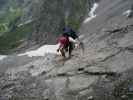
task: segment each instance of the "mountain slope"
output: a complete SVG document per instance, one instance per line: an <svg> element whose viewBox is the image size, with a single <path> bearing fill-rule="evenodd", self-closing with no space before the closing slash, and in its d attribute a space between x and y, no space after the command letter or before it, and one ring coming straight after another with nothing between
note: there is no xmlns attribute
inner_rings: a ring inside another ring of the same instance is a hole
<svg viewBox="0 0 133 100"><path fill-rule="evenodd" d="M113 28L113 23L118 24L118 25L124 23L123 18L121 18L123 13L128 10L131 9L132 5L132 1L130 0L122 1L124 0L111 0L113 1L107 0L101 0L101 2L99 2L99 6L100 5L96 10L95 12L97 16L95 19L95 20L90 21L90 22L83 25L83 29L82 31L83 33L85 29L85 31L87 30L89 34L90 33L94 33L100 30L101 28L106 27L111 27L111 23ZM86 29L88 28L88 30Z"/></svg>
<svg viewBox="0 0 133 100"><path fill-rule="evenodd" d="M39 100L39 99L44 100L132 100L133 98L132 92L133 83L132 79L133 75L133 30L133 18L128 16L132 13L132 5L133 1L129 0L99 0L97 9L93 12L95 16L92 20L88 21L83 21L81 29L80 27L81 39L85 45L85 51L83 55L79 49L73 51L73 55L71 59L65 61L64 63L60 61L60 56L56 55L57 54L49 53L41 56L40 53L41 49L37 50L40 52L30 52L40 55L36 57L29 57L28 53L25 54L8 56L1 61L0 62L1 73L0 74L0 90L3 92L0 92L0 99L8 99L12 100L16 99L25 100L25 99L32 100L32 99ZM130 11L130 13L126 13Z"/></svg>

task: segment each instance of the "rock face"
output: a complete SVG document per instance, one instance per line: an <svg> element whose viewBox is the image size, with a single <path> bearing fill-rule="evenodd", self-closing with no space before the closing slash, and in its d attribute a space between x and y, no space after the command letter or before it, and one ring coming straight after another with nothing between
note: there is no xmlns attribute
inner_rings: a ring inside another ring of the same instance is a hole
<svg viewBox="0 0 133 100"><path fill-rule="evenodd" d="M99 5L95 12L97 16L89 22L82 24L80 31L83 35L81 40L85 43L85 50L84 54L80 54L80 50L74 50L72 58L67 60L64 62L60 62L60 57L52 54L48 54L44 57L36 57L30 58L26 56L18 57L20 56L11 56L6 58L2 61L0 61L0 67L2 71L0 73L0 99L3 100L48 100L133 100L132 96L133 72L133 25L133 18L125 15L126 10L131 10L133 1L129 0L124 1L122 0L102 0L98 1Z"/></svg>
<svg viewBox="0 0 133 100"><path fill-rule="evenodd" d="M84 18L87 14L89 11L89 7L90 9L92 5L94 1L95 0L82 0L82 3L81 0L69 0L71 1L65 0L60 0L62 1L54 0L44 0L42 1L40 0L40 3L37 5L35 5L35 8L33 16L34 16L35 22L34 27L35 31L32 35L31 40L34 41L39 44L42 43L53 43L55 42L55 38L61 33L64 26L67 25L71 26L72 27L77 30L80 26ZM48 40L50 39L51 41Z"/></svg>

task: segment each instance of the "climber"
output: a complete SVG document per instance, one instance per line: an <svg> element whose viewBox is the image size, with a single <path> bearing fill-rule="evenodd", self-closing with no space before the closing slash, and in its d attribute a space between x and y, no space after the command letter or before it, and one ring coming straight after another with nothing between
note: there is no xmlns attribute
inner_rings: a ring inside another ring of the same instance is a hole
<svg viewBox="0 0 133 100"><path fill-rule="evenodd" d="M68 52L69 54L69 58L71 58L71 54L72 50L70 42L68 36L65 34L61 34L63 35L59 37L58 42L59 46L57 50L58 53L60 51L63 58L64 60L66 58L65 53Z"/></svg>
<svg viewBox="0 0 133 100"><path fill-rule="evenodd" d="M71 46L71 51L75 48L73 47L79 48L80 46L84 52L84 46L82 42L80 41L79 37L73 29L69 27L65 27L64 29L63 27L63 34L67 35L69 38L69 39ZM74 46L73 45L74 43Z"/></svg>

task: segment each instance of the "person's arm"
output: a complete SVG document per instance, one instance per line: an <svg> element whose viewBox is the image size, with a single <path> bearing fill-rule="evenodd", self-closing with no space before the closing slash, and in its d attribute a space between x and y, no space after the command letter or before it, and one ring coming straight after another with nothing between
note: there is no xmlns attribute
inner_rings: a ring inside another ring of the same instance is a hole
<svg viewBox="0 0 133 100"><path fill-rule="evenodd" d="M77 41L71 37L69 37L69 41L75 43L77 43Z"/></svg>
<svg viewBox="0 0 133 100"><path fill-rule="evenodd" d="M59 53L59 51L61 48L62 47L60 43L58 43L57 53L58 51Z"/></svg>

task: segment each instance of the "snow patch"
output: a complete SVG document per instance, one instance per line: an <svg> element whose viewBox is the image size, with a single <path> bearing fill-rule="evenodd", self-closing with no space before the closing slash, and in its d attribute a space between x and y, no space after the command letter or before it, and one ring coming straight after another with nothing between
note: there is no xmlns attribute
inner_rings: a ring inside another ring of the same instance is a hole
<svg viewBox="0 0 133 100"><path fill-rule="evenodd" d="M49 54L47 53L59 55L59 52L58 54L57 50L59 46L59 44L56 45L45 45L41 47L36 50L31 51L21 54L17 55L20 56L28 55L29 57L38 56L45 56L45 54Z"/></svg>
<svg viewBox="0 0 133 100"><path fill-rule="evenodd" d="M90 12L89 15L91 16L95 16L95 14L94 13L98 6L99 6L98 3L94 3L93 7L92 7Z"/></svg>
<svg viewBox="0 0 133 100"><path fill-rule="evenodd" d="M84 23L86 23L90 21L96 17L96 14L95 16L87 17L89 18L85 19Z"/></svg>
<svg viewBox="0 0 133 100"><path fill-rule="evenodd" d="M133 10L128 10L124 12L123 11L123 15L129 16L132 11Z"/></svg>
<svg viewBox="0 0 133 100"><path fill-rule="evenodd" d="M2 60L8 56L2 55L0 55L0 60Z"/></svg>
<svg viewBox="0 0 133 100"><path fill-rule="evenodd" d="M92 7L90 12L89 13L89 17L86 19L85 19L84 23L86 23L90 21L97 16L94 14L95 11L98 7L99 6L98 3L94 3L93 7Z"/></svg>

